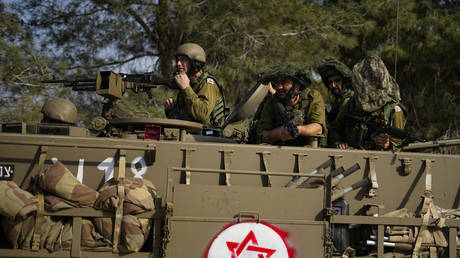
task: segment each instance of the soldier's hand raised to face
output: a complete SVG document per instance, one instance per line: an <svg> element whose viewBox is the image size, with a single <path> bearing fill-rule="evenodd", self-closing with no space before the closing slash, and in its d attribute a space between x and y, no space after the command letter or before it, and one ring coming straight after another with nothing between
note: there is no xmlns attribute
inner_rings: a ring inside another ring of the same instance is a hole
<svg viewBox="0 0 460 258"><path fill-rule="evenodd" d="M180 89L183 90L190 86L190 80L186 74L184 73L180 73L175 76L175 79Z"/></svg>

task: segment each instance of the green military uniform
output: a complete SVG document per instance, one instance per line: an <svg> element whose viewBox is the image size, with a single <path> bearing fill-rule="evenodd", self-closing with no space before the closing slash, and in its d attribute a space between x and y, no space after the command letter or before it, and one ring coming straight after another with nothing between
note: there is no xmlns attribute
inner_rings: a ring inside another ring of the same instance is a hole
<svg viewBox="0 0 460 258"><path fill-rule="evenodd" d="M325 59L322 63L317 69L321 77L325 87L329 90L328 82L328 78L335 75L340 75L342 78L342 91L337 95L333 94L333 100L330 105L330 109L326 109L326 116L327 124L329 125L333 123L340 110L343 108L353 95L354 93L351 87L351 81L352 73L350 69L344 64L334 59Z"/></svg>
<svg viewBox="0 0 460 258"><path fill-rule="evenodd" d="M361 117L366 120L369 120L402 129L404 129L406 122L406 116L403 108L398 104L394 102L387 103L381 108L373 112L366 112L357 108L353 101L349 101L339 113L335 121L329 128L329 145L336 147L340 143L347 143L350 147L358 149L363 149L378 150L380 147L375 144L373 137L378 134L369 130L366 125L359 123L352 123L346 119L346 114L350 114ZM390 150L399 151L402 143L402 139L390 137Z"/></svg>
<svg viewBox="0 0 460 258"><path fill-rule="evenodd" d="M345 106L349 101L353 95L355 93L351 90L345 90L344 93L337 97L334 97L334 99L331 104L331 110L326 113L326 119L328 126L333 123L336 118L338 114Z"/></svg>
<svg viewBox="0 0 460 258"><path fill-rule="evenodd" d="M354 66L352 78L352 84L355 93L352 98L339 113L329 131L329 144L334 147L341 143L347 143L351 148L366 149L380 149L381 147L376 145L373 138L379 133L370 131L365 124L358 123L353 123L345 116L349 114L361 117L365 120L369 120L381 123L386 125L404 129L406 121L406 115L403 107L399 104L400 100L399 87L395 80L388 72L382 60L376 56L368 56ZM390 137L390 145L389 150L399 150L403 139Z"/></svg>
<svg viewBox="0 0 460 258"><path fill-rule="evenodd" d="M293 120L296 125L306 125L312 123L317 123L321 125L324 133L326 127L324 102L320 92L308 88L300 92L300 101L293 108L294 117ZM267 100L262 111L260 120L259 121L257 129L257 135L261 135L263 131L271 130L283 126L282 122L276 114L275 105L276 98L267 98ZM304 146L310 144L313 139L312 137L299 136L295 139L283 142L277 144L295 146Z"/></svg>
<svg viewBox="0 0 460 258"><path fill-rule="evenodd" d="M176 108L166 114L168 118L178 119L197 122L201 123L208 127L222 127L224 120L224 101L222 92L216 79L208 73L206 71L200 76L189 81L191 86L180 92L177 97L176 104Z"/></svg>

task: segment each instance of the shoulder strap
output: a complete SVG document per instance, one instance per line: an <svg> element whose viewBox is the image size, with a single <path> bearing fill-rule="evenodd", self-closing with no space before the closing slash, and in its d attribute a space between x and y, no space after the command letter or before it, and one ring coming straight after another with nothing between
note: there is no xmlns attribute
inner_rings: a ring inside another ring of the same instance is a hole
<svg viewBox="0 0 460 258"><path fill-rule="evenodd" d="M389 125L392 125L393 117L393 115L396 109L401 109L399 110L403 111L405 117L407 117L407 111L405 107L401 104L396 102L389 104L384 107L384 115L385 123Z"/></svg>
<svg viewBox="0 0 460 258"><path fill-rule="evenodd" d="M399 104L395 102L392 103L388 104L384 106L384 110L383 111L385 123L388 125L391 125L391 123L394 111L395 111L395 107Z"/></svg>
<svg viewBox="0 0 460 258"><path fill-rule="evenodd" d="M212 74L208 73L207 73L207 78L209 78L213 79L216 83L216 84L218 87L222 97L223 102L224 110L226 110L225 98L224 95L223 88L222 86L216 78ZM226 117L226 114L223 115Z"/></svg>

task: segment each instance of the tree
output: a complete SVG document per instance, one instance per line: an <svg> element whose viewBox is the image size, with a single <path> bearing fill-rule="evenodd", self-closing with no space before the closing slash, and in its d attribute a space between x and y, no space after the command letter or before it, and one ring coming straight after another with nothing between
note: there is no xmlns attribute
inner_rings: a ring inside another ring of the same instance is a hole
<svg viewBox="0 0 460 258"><path fill-rule="evenodd" d="M208 69L218 77L224 86L226 98L231 106L235 106L257 79L257 75L267 67L286 61L308 63L314 67L326 57L337 58L351 67L369 53L376 53L382 57L391 73L395 74L400 85L402 98L409 111L409 129L428 138L437 138L449 131L458 131L459 117L458 107L459 85L458 73L459 55L459 4L455 1L445 1L387 0L383 1L361 0L357 1L329 0L268 1L245 0L220 1L168 0L149 1L139 0L86 0L80 1L29 0L14 3L14 9L19 17L23 18L24 30L34 42L31 46L42 56L48 56L48 70L63 78L95 76L97 70L108 69L125 72L141 72L154 71L166 77L172 76L174 52L179 44L192 41L203 46L207 53ZM166 97L176 93L161 89L155 91L156 97L152 100L131 94L119 104L130 110L162 115L162 101ZM83 105L94 100L77 98ZM145 65L139 64L140 60L146 61ZM324 87L319 86L325 95ZM428 124L421 121L433 121Z"/></svg>
<svg viewBox="0 0 460 258"><path fill-rule="evenodd" d="M41 56L34 50L31 38L23 28L17 15L7 11L4 4L0 2L0 31L1 35L0 44L0 74L2 89L2 95L0 103L0 116L3 121L36 121L40 119L40 111L41 105L35 101L45 96L50 92L38 85L39 77L45 75L49 72L48 68L49 62L45 57Z"/></svg>

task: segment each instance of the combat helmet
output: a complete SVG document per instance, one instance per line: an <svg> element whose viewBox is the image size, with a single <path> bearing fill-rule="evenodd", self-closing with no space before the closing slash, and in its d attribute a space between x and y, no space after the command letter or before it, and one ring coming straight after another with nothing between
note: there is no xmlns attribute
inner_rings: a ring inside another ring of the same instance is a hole
<svg viewBox="0 0 460 258"><path fill-rule="evenodd" d="M43 106L41 112L44 116L44 120L51 121L55 121L60 123L77 124L77 111L76 107L72 102L67 99L62 98L58 98L46 102Z"/></svg>
<svg viewBox="0 0 460 258"><path fill-rule="evenodd" d="M179 46L175 54L176 57L181 55L186 56L191 60L193 61L197 61L202 63L206 63L206 55L204 49L199 45L195 43L186 43Z"/></svg>
<svg viewBox="0 0 460 258"><path fill-rule="evenodd" d="M321 77L323 82L326 87L328 86L327 79L331 76L337 75L341 75L343 77L344 83L344 87L349 87L352 77L352 73L350 69L344 64L334 59L330 58L326 59L325 59L317 69L317 70Z"/></svg>
<svg viewBox="0 0 460 258"><path fill-rule="evenodd" d="M295 80L300 83L300 90L305 90L312 82L311 66L304 64L286 63L282 63L282 64L271 67L259 74L259 78L258 81L264 83L272 82L272 84L280 79L284 77L291 77Z"/></svg>

